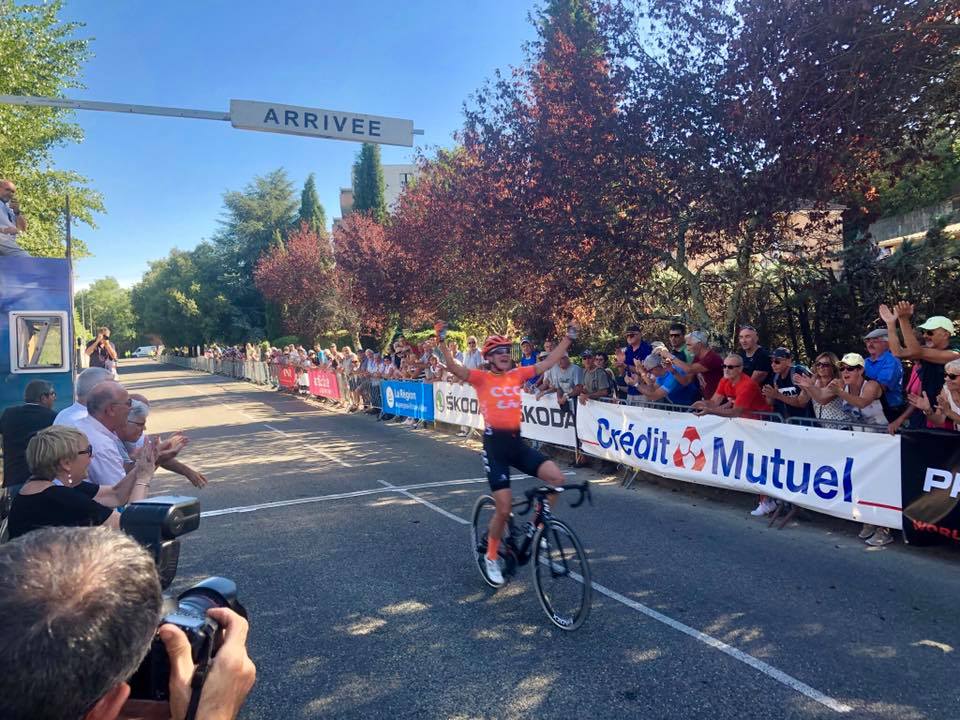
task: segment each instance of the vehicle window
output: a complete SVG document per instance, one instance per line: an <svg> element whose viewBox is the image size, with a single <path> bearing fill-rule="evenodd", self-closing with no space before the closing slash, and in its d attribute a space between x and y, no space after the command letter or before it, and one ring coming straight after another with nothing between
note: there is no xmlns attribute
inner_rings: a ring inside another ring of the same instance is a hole
<svg viewBox="0 0 960 720"><path fill-rule="evenodd" d="M58 315L34 314L20 314L15 317L16 349L16 366L17 370L42 369L59 369L65 367L63 335L63 318Z"/></svg>

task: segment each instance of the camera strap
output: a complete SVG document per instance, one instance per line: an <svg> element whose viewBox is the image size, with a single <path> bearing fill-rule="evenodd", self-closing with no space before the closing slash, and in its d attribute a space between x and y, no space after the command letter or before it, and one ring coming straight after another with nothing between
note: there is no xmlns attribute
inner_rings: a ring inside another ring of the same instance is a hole
<svg viewBox="0 0 960 720"><path fill-rule="evenodd" d="M196 720L196 716L204 684L213 652L213 643L212 638L208 638L203 644L191 681L191 695L185 718L185 720Z"/></svg>

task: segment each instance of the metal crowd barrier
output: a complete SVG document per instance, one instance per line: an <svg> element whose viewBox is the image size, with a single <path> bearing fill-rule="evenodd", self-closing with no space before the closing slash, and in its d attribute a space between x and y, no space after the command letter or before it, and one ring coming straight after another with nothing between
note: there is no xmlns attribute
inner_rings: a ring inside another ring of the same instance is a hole
<svg viewBox="0 0 960 720"><path fill-rule="evenodd" d="M229 360L204 357L188 357L168 355L160 355L159 361L198 371L245 380L261 385L277 384L277 372L275 364L260 361L244 360Z"/></svg>

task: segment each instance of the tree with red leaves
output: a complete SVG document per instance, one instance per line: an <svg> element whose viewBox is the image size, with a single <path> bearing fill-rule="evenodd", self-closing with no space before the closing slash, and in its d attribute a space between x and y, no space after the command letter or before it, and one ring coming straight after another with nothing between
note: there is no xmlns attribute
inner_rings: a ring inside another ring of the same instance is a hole
<svg viewBox="0 0 960 720"><path fill-rule="evenodd" d="M356 212L348 214L335 228L333 235L337 283L343 298L356 312L356 330L382 335L385 344L396 328L406 322L419 322L429 318L430 295L434 288L428 270L414 248L397 242L396 236L366 213Z"/></svg>
<svg viewBox="0 0 960 720"><path fill-rule="evenodd" d="M257 264L254 274L255 284L265 298L279 307L285 329L310 340L341 325L343 315L334 274L334 263L326 240L321 241L316 232L302 221L299 227L289 233L285 242L277 243L261 257Z"/></svg>

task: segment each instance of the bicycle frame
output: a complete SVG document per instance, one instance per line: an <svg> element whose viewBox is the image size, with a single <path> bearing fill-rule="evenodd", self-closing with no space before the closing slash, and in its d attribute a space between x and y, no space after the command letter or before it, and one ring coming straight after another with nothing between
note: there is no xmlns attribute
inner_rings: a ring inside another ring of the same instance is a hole
<svg viewBox="0 0 960 720"><path fill-rule="evenodd" d="M532 544L538 528L544 525L553 518L548 495L561 493L567 490L576 490L580 492L580 497L570 507L576 507L583 503L585 499L592 503L588 481L580 484L565 485L554 488L538 488L525 491L526 499L514 501L511 507L515 509L508 518L508 528L507 545L514 553L517 567L526 565L532 557ZM522 529L523 539L522 543L518 546L516 541L517 531L516 515L527 515L532 508L534 512L533 520L525 523Z"/></svg>

